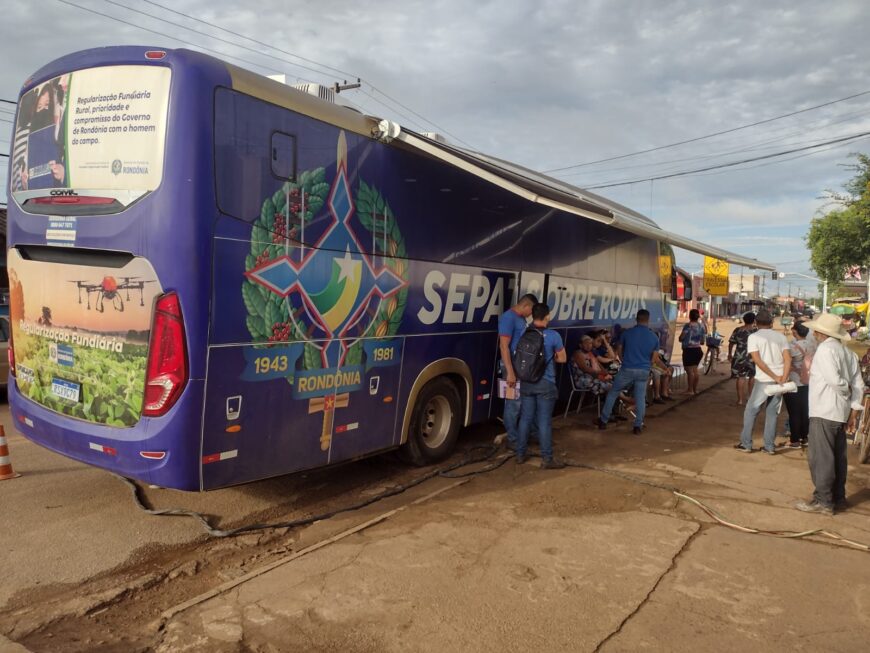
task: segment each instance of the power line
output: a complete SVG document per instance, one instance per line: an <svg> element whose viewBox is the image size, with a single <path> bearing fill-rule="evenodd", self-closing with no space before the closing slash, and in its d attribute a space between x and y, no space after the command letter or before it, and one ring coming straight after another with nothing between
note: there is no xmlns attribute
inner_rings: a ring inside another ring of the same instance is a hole
<svg viewBox="0 0 870 653"><path fill-rule="evenodd" d="M315 73L319 75L325 74L321 71L277 57L263 53L257 49L197 30L152 14L122 4L113 0L103 0L104 2L127 10L168 24L215 40L220 42L252 52L259 55L282 61L289 64Z"/></svg>
<svg viewBox="0 0 870 653"><path fill-rule="evenodd" d="M425 117L411 109L397 100L394 99L369 83L370 88L375 92L380 94L386 97L414 115L429 123L439 131L449 136L455 140L461 143L470 149L474 149L472 146Z"/></svg>
<svg viewBox="0 0 870 653"><path fill-rule="evenodd" d="M770 151L771 147L765 144L759 147L750 147L708 155L683 159L681 161L695 161L699 164L706 160L717 159L735 154ZM740 170L747 170L774 165L804 157L840 147L848 143L837 143L825 149L806 152L786 159L782 159L743 168ZM813 139L782 143L779 147L795 148L799 151L804 145L822 145L826 143ZM666 164L675 163L681 160L665 162L666 167L658 171L662 176L674 171L679 171L679 167ZM719 171L714 169L712 172L696 173L700 176L718 175L729 170ZM593 182L589 181L585 184L579 184L585 187L592 187ZM598 180L595 184L612 183ZM841 136L836 134L835 142ZM773 142L783 139L775 139ZM826 139L826 142L832 142Z"/></svg>
<svg viewBox="0 0 870 653"><path fill-rule="evenodd" d="M870 94L870 89L859 93L803 109L791 112L745 125L661 146L651 148L631 153L615 156L588 162L543 171L549 173L583 167L604 162L622 159L661 150L691 143L750 128L821 108L866 95Z"/></svg>
<svg viewBox="0 0 870 653"><path fill-rule="evenodd" d="M737 172L742 172L769 166L776 165L825 152L865 139L867 137L860 134L834 140L832 146L830 141L818 143L805 147L801 147L734 162L725 163L698 169L678 172L651 179L636 180L621 182L615 182L594 186L587 186L587 188L601 188L627 185L665 178L685 176L700 177L713 176L735 171L728 169L734 166L762 160L767 162L740 168ZM786 156L796 152L800 152L794 156Z"/></svg>
<svg viewBox="0 0 870 653"><path fill-rule="evenodd" d="M225 58L236 60L258 68L264 69L274 73L281 73L281 71L262 64L256 63L233 55L229 55L217 50L200 45L194 44L188 44L185 40L160 32L142 26L74 3L67 0L56 0L59 2L93 14L157 35L163 38L169 38L175 41L190 45Z"/></svg>
<svg viewBox="0 0 870 653"><path fill-rule="evenodd" d="M741 147L725 151L684 157L662 161L657 161L627 165L611 168L597 169L593 171L575 171L560 175L559 178L568 178L580 175L602 175L606 173L619 172L628 170L667 166L673 164L695 161L699 162L729 155L758 151L782 142L796 135L804 135L859 118L867 115L868 109L863 109L832 120L823 119L810 121L804 129L792 130L787 133ZM811 129L807 127L823 120L827 120L826 124ZM797 145L802 145L813 141L805 141L794 143L781 143L786 146Z"/></svg>
<svg viewBox="0 0 870 653"><path fill-rule="evenodd" d="M13 105L17 105L17 102L15 101L0 98L0 102L5 103L11 104Z"/></svg>
<svg viewBox="0 0 870 653"><path fill-rule="evenodd" d="M864 140L864 138L856 138L855 140L842 143L838 143L815 150L803 152L783 159L770 161L753 166L749 166L740 169L741 172L770 166L792 161L836 149L852 143ZM709 176L722 174L728 170L716 171L702 173L698 173L698 176Z"/></svg>
<svg viewBox="0 0 870 653"><path fill-rule="evenodd" d="M394 111L408 121L408 123L416 126L422 131L426 131L425 126L418 122L413 118L406 115L385 103L384 101L380 100L373 95L361 88L359 92L369 98L376 103L389 110Z"/></svg>
<svg viewBox="0 0 870 653"><path fill-rule="evenodd" d="M233 47L238 47L275 60L325 76L324 72L277 56L261 52L248 46L212 35L119 3L114 0L103 0L108 3L168 24L227 44ZM390 101L417 116L440 131L470 148L469 144L377 88L367 81L366 83L372 90L382 95ZM165 37L166 35L150 29L98 11L78 5L68 0L58 0L58 2L134 27ZM205 46L197 45L195 47L214 53L219 56L238 60L250 65L268 70L277 73L281 71L262 64L258 64L239 57L232 56ZM241 35L240 36L281 52L285 51L260 41ZM385 106L406 118L404 114L392 107L381 102ZM338 71L339 70L315 61L316 65ZM175 40L185 42L180 38L169 36ZM195 20L200 20L185 14L180 14ZM298 55L290 53L293 57L304 59ZM341 71L343 75L354 77ZM156 3L149 3L158 6L162 7ZM224 29L214 25L218 29Z"/></svg>
<svg viewBox="0 0 870 653"><path fill-rule="evenodd" d="M647 178L615 183L592 186L587 187L588 190L616 187L649 181L653 181L689 175L702 172L735 166L756 161L772 158L803 151L810 150L836 143L842 143L855 140L870 135L870 131L831 140L816 144L769 154L717 165L686 171L679 172Z"/></svg>
<svg viewBox="0 0 870 653"><path fill-rule="evenodd" d="M338 73L343 76L348 77L355 77L359 78L359 76L305 57L269 44L254 38L225 28L218 25L176 10L153 1L154 0L142 0L147 3L170 12L232 35L239 37L301 60Z"/></svg>
<svg viewBox="0 0 870 653"><path fill-rule="evenodd" d="M184 17L277 51L338 73L346 77L355 77L362 81L360 76L321 63L282 49L262 41L224 28L214 24L166 7L151 0L143 0L147 3ZM285 59L264 53L252 48L208 34L122 4L113 0L104 0L104 2L127 9L134 12L201 35L272 58L315 73L324 76L324 71L314 69ZM380 94L395 104L459 142L470 148L471 146L432 121L377 88L368 81L364 82L375 92ZM392 107L384 106L402 115ZM375 97L369 96L376 101Z"/></svg>

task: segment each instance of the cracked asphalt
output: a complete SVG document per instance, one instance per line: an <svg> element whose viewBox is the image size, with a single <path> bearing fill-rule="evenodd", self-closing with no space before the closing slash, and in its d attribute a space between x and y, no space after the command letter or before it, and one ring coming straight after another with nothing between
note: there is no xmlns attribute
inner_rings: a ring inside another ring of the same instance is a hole
<svg viewBox="0 0 870 653"><path fill-rule="evenodd" d="M508 464L460 485L440 477L393 498L296 531L250 535L230 541L206 541L190 522L147 517L119 498L56 526L29 515L19 530L2 536L12 545L16 566L5 585L0 634L32 651L444 651L605 651L671 650L864 651L870 630L870 554L823 537L782 538L744 533L724 526L668 489L676 487L738 524L774 531L831 530L859 542L870 543L870 466L849 465L849 510L833 517L800 513L791 504L812 492L804 451L782 450L778 456L740 455L731 450L742 416L734 406L734 387L720 376L704 378L705 393L676 405L653 406L644 435L635 438L625 424L600 433L591 426L591 410L554 422L557 451L587 467L544 472L535 458L525 465ZM308 477L249 486L243 495L247 502L221 513L239 494L192 495L191 502L235 524L254 516L274 516L367 495L420 473L385 462L369 462ZM86 548L101 540L96 521L104 526L108 561L79 570L75 549L64 563L58 529L87 525L77 541ZM20 459L34 461L45 474L31 508L36 514L52 514L51 465L64 469L69 480L80 474L67 460L28 450ZM0 483L0 514L10 514L8 486ZM73 580L53 583L41 561ZM194 604L163 620L159 615L194 599ZM45 547L27 546L25 537L42 534ZM379 515L383 520L357 532L347 531ZM180 499L152 491L151 498L168 504ZM492 437L490 432L466 437L468 445ZM288 494L284 504L272 505L282 490ZM13 456L27 445L13 441ZM304 556L299 552L328 541Z"/></svg>

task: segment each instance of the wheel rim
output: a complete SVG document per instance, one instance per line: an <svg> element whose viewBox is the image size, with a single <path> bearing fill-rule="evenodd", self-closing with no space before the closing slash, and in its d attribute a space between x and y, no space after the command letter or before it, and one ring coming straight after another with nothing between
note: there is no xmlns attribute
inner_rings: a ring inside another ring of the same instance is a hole
<svg viewBox="0 0 870 653"><path fill-rule="evenodd" d="M437 395L428 401L422 414L421 427L422 439L428 448L436 448L445 442L449 433L452 421L452 414L449 401L443 395Z"/></svg>

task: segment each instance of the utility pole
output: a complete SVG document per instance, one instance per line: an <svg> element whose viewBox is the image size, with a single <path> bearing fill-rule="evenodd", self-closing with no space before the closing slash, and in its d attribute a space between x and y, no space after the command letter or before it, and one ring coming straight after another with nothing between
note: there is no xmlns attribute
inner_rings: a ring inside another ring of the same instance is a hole
<svg viewBox="0 0 870 653"><path fill-rule="evenodd" d="M333 89L336 94L340 93L341 91L355 89L361 87L361 81L359 77L355 83L348 83L346 79L340 85L338 82L334 82Z"/></svg>
<svg viewBox="0 0 870 653"><path fill-rule="evenodd" d="M828 296L828 282L805 274L793 272L782 272L778 273L778 279L780 279L787 274L801 277L823 284L822 312L824 312L827 306ZM868 291L870 291L870 277L868 277ZM791 290L791 286L790 282L788 286L789 290L789 297Z"/></svg>

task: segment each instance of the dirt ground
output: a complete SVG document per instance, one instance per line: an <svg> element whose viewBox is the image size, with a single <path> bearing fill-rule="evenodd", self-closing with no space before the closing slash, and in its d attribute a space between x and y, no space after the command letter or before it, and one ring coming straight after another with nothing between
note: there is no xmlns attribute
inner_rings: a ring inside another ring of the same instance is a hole
<svg viewBox="0 0 870 653"><path fill-rule="evenodd" d="M591 427L594 408L554 420L557 451L576 465L560 471L539 470L537 458L519 466L504 453L456 472L493 469L471 477L436 477L401 494L296 530L281 529L222 539L206 538L192 519L148 516L135 508L121 483L104 472L78 465L11 436L12 457L23 477L0 484L0 519L5 526L0 549L10 552L0 596L0 650L61 651L599 651L675 650L864 651L870 629L870 553L818 534L795 539L752 534L721 525L685 496L703 503L734 524L771 531L830 531L857 542L870 543L870 466L849 466L849 510L832 517L800 513L791 504L812 492L804 451L782 450L775 456L739 454L733 450L742 417L723 362L714 375L702 377L703 394L674 404L650 406L645 433L637 438L624 423L602 432ZM146 488L147 499L160 506L181 505L205 512L222 525L289 519L334 509L416 479L427 470L411 469L386 456L315 474L278 479L198 496ZM454 461L490 442L498 429L485 425L464 435Z"/></svg>

